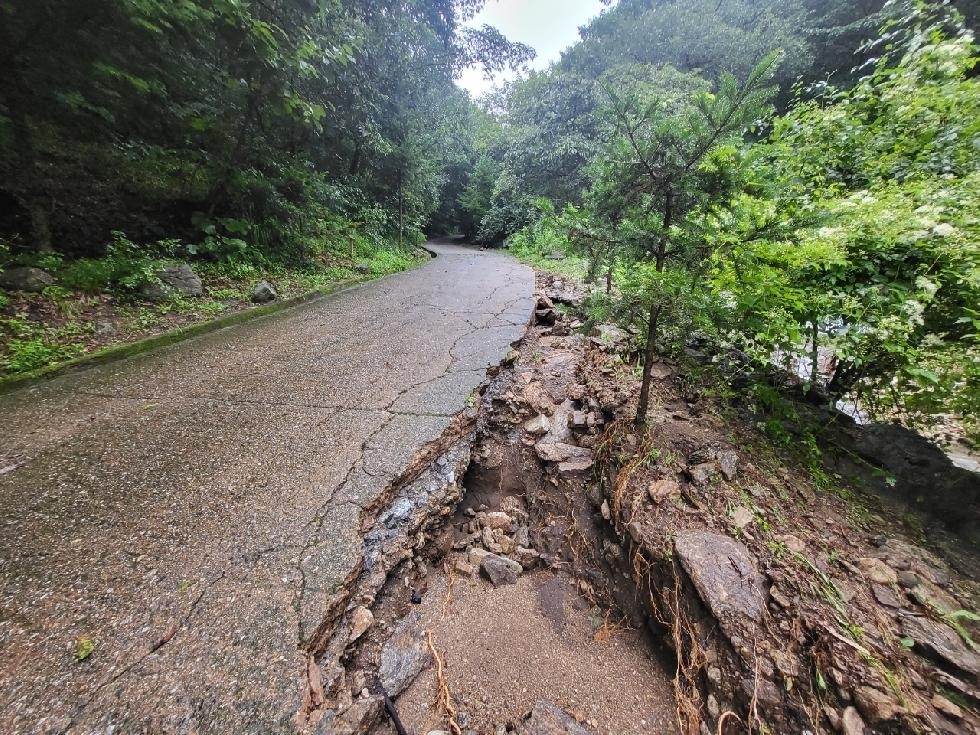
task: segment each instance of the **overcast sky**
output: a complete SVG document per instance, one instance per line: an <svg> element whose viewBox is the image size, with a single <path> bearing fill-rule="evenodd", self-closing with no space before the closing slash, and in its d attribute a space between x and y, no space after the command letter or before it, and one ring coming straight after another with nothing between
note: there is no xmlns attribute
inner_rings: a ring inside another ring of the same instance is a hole
<svg viewBox="0 0 980 735"><path fill-rule="evenodd" d="M524 43L534 48L538 54L532 65L534 69L543 69L560 58L560 52L578 40L577 29L599 14L603 7L601 0L488 0L485 8L469 25L478 27L487 24L496 27L510 40ZM495 82L484 80L482 70L473 68L465 71L458 83L475 97L489 90ZM508 73L507 78L514 76Z"/></svg>

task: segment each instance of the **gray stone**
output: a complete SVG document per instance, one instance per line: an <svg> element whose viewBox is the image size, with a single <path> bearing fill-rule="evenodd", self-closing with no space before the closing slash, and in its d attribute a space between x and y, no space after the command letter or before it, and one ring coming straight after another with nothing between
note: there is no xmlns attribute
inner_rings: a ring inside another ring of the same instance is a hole
<svg viewBox="0 0 980 735"><path fill-rule="evenodd" d="M897 609L901 608L902 604L900 598L891 585L873 584L871 585L873 595L878 603L884 606Z"/></svg>
<svg viewBox="0 0 980 735"><path fill-rule="evenodd" d="M154 274L159 282L148 282L141 285L139 293L145 299L151 301L165 301L176 295L199 297L203 292L203 285L200 278L187 263L171 263L164 266Z"/></svg>
<svg viewBox="0 0 980 735"><path fill-rule="evenodd" d="M369 696L356 701L338 714L331 711L324 716L313 730L313 735L359 735L370 730L379 720L384 706L382 696Z"/></svg>
<svg viewBox="0 0 980 735"><path fill-rule="evenodd" d="M980 676L980 655L969 650L959 635L948 626L927 618L904 614L901 618L901 628L904 635L914 640L914 648L928 657L969 675L975 679Z"/></svg>
<svg viewBox="0 0 980 735"><path fill-rule="evenodd" d="M726 481L731 482L735 480L737 476L738 456L736 452L731 450L718 452L717 457L721 473L723 477Z"/></svg>
<svg viewBox="0 0 980 735"><path fill-rule="evenodd" d="M623 344L628 340L629 336L625 331L615 325L607 324L594 326L590 334L596 344L613 347Z"/></svg>
<svg viewBox="0 0 980 735"><path fill-rule="evenodd" d="M523 427L529 433L535 435L542 435L548 433L551 428L551 421L547 416L540 414L524 422Z"/></svg>
<svg viewBox="0 0 980 735"><path fill-rule="evenodd" d="M564 462L574 459L592 459L592 451L586 448L576 446L560 442L546 442L542 441L535 444L535 450L539 458L547 462L557 463Z"/></svg>
<svg viewBox="0 0 980 735"><path fill-rule="evenodd" d="M867 579L874 583L882 585L887 585L896 584L898 580L895 570L879 559L872 557L863 557L856 560L856 565Z"/></svg>
<svg viewBox="0 0 980 735"><path fill-rule="evenodd" d="M877 689L862 685L855 690L855 701L861 713L867 721L876 724L886 722L895 718L903 712L903 706L891 696Z"/></svg>
<svg viewBox="0 0 980 735"><path fill-rule="evenodd" d="M351 618L352 624L352 628L349 639L351 643L358 639L373 625L374 621L373 613L365 607L359 606L354 611Z"/></svg>
<svg viewBox="0 0 980 735"><path fill-rule="evenodd" d="M572 459L558 464L558 471L563 474L578 474L586 471L592 468L594 464L593 458L582 458Z"/></svg>
<svg viewBox="0 0 980 735"><path fill-rule="evenodd" d="M46 287L52 285L56 282L53 276L40 268L32 267L14 267L0 273L0 288L11 290L38 293L42 292Z"/></svg>
<svg viewBox="0 0 980 735"><path fill-rule="evenodd" d="M713 462L705 462L688 468L687 473L691 480L696 486L703 487L707 486L713 478L717 477L720 470L717 463Z"/></svg>
<svg viewBox="0 0 980 735"><path fill-rule="evenodd" d="M278 299L278 293L272 284L265 280L261 280L256 285L251 296L251 301L255 303L267 303Z"/></svg>
<svg viewBox="0 0 980 735"><path fill-rule="evenodd" d="M865 735L866 731L865 724L859 713L855 707L847 707L844 711L841 720L841 726L843 731L843 735Z"/></svg>
<svg viewBox="0 0 980 735"><path fill-rule="evenodd" d="M515 735L590 735L589 731L578 723L569 715L547 700L538 701L532 710L518 726Z"/></svg>
<svg viewBox="0 0 980 735"><path fill-rule="evenodd" d="M678 534L675 540L675 550L680 561L702 599L728 636L740 635L741 629L747 624L753 625L761 622L765 611L766 592L764 579L755 566L755 560L744 545L727 536L701 531L686 531Z"/></svg>
<svg viewBox="0 0 980 735"><path fill-rule="evenodd" d="M487 577L496 588L506 584L516 584L519 575L524 571L522 566L516 562L494 554L489 554L480 561L480 569Z"/></svg>
<svg viewBox="0 0 980 735"><path fill-rule="evenodd" d="M546 256L546 259L558 261L566 259L567 256L562 252L558 251L554 251Z"/></svg>
<svg viewBox="0 0 980 735"><path fill-rule="evenodd" d="M407 688L423 669L430 663L431 657L417 613L412 613L402 620L391 637L382 648L378 673L382 684L389 695L395 697Z"/></svg>

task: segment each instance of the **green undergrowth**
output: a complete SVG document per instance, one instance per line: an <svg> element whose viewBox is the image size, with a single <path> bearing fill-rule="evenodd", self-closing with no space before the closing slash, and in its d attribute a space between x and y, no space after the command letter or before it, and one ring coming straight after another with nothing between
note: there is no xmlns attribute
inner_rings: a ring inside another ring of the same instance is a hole
<svg viewBox="0 0 980 735"><path fill-rule="evenodd" d="M106 258L65 261L56 256L36 258L32 264L47 269L59 281L38 294L0 291L0 382L46 372L94 354L103 354L121 345L147 342L148 349L156 344L150 339L162 334L187 335L197 325L274 310L277 305L409 269L428 259L421 250L404 252L379 248L374 252L334 255L296 265L259 260L192 263L205 289L201 297L188 297L176 294L164 302L150 302L139 297L139 285L155 278L154 274L167 258L128 257L112 249ZM269 308L255 306L250 300L253 288L261 280L272 282L280 298Z"/></svg>
<svg viewBox="0 0 980 735"><path fill-rule="evenodd" d="M576 253L569 252L567 236L557 225L555 220L544 217L515 234L508 241L508 250L522 262L540 270L584 282L588 273L588 261ZM556 259L548 257L558 252L565 257Z"/></svg>

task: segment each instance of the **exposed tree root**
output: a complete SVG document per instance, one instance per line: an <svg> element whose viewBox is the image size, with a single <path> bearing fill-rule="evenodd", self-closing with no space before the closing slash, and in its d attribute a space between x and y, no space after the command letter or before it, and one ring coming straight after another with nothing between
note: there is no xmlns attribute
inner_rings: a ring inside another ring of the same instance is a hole
<svg viewBox="0 0 980 735"><path fill-rule="evenodd" d="M433 643L431 631L426 631L425 634L428 647L436 664L437 669L438 693L438 706L445 714L447 718L449 727L454 735L462 735L461 729L455 719L455 710L452 704L452 700L445 675L443 659L438 652Z"/></svg>

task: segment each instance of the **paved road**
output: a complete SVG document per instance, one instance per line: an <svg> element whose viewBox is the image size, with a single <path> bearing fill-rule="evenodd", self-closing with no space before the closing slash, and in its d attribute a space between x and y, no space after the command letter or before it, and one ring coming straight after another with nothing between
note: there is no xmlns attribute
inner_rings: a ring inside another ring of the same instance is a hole
<svg viewBox="0 0 980 735"><path fill-rule="evenodd" d="M437 244L438 258L416 269L275 315L157 351L0 397L0 487L0 733L127 733L131 732L288 733L300 704L301 644L321 620L327 601L360 560L359 512L402 470L421 447L439 437L475 387L522 334L532 308L533 273L505 256ZM83 636L95 642L91 656L79 663L73 657L75 641Z"/></svg>

